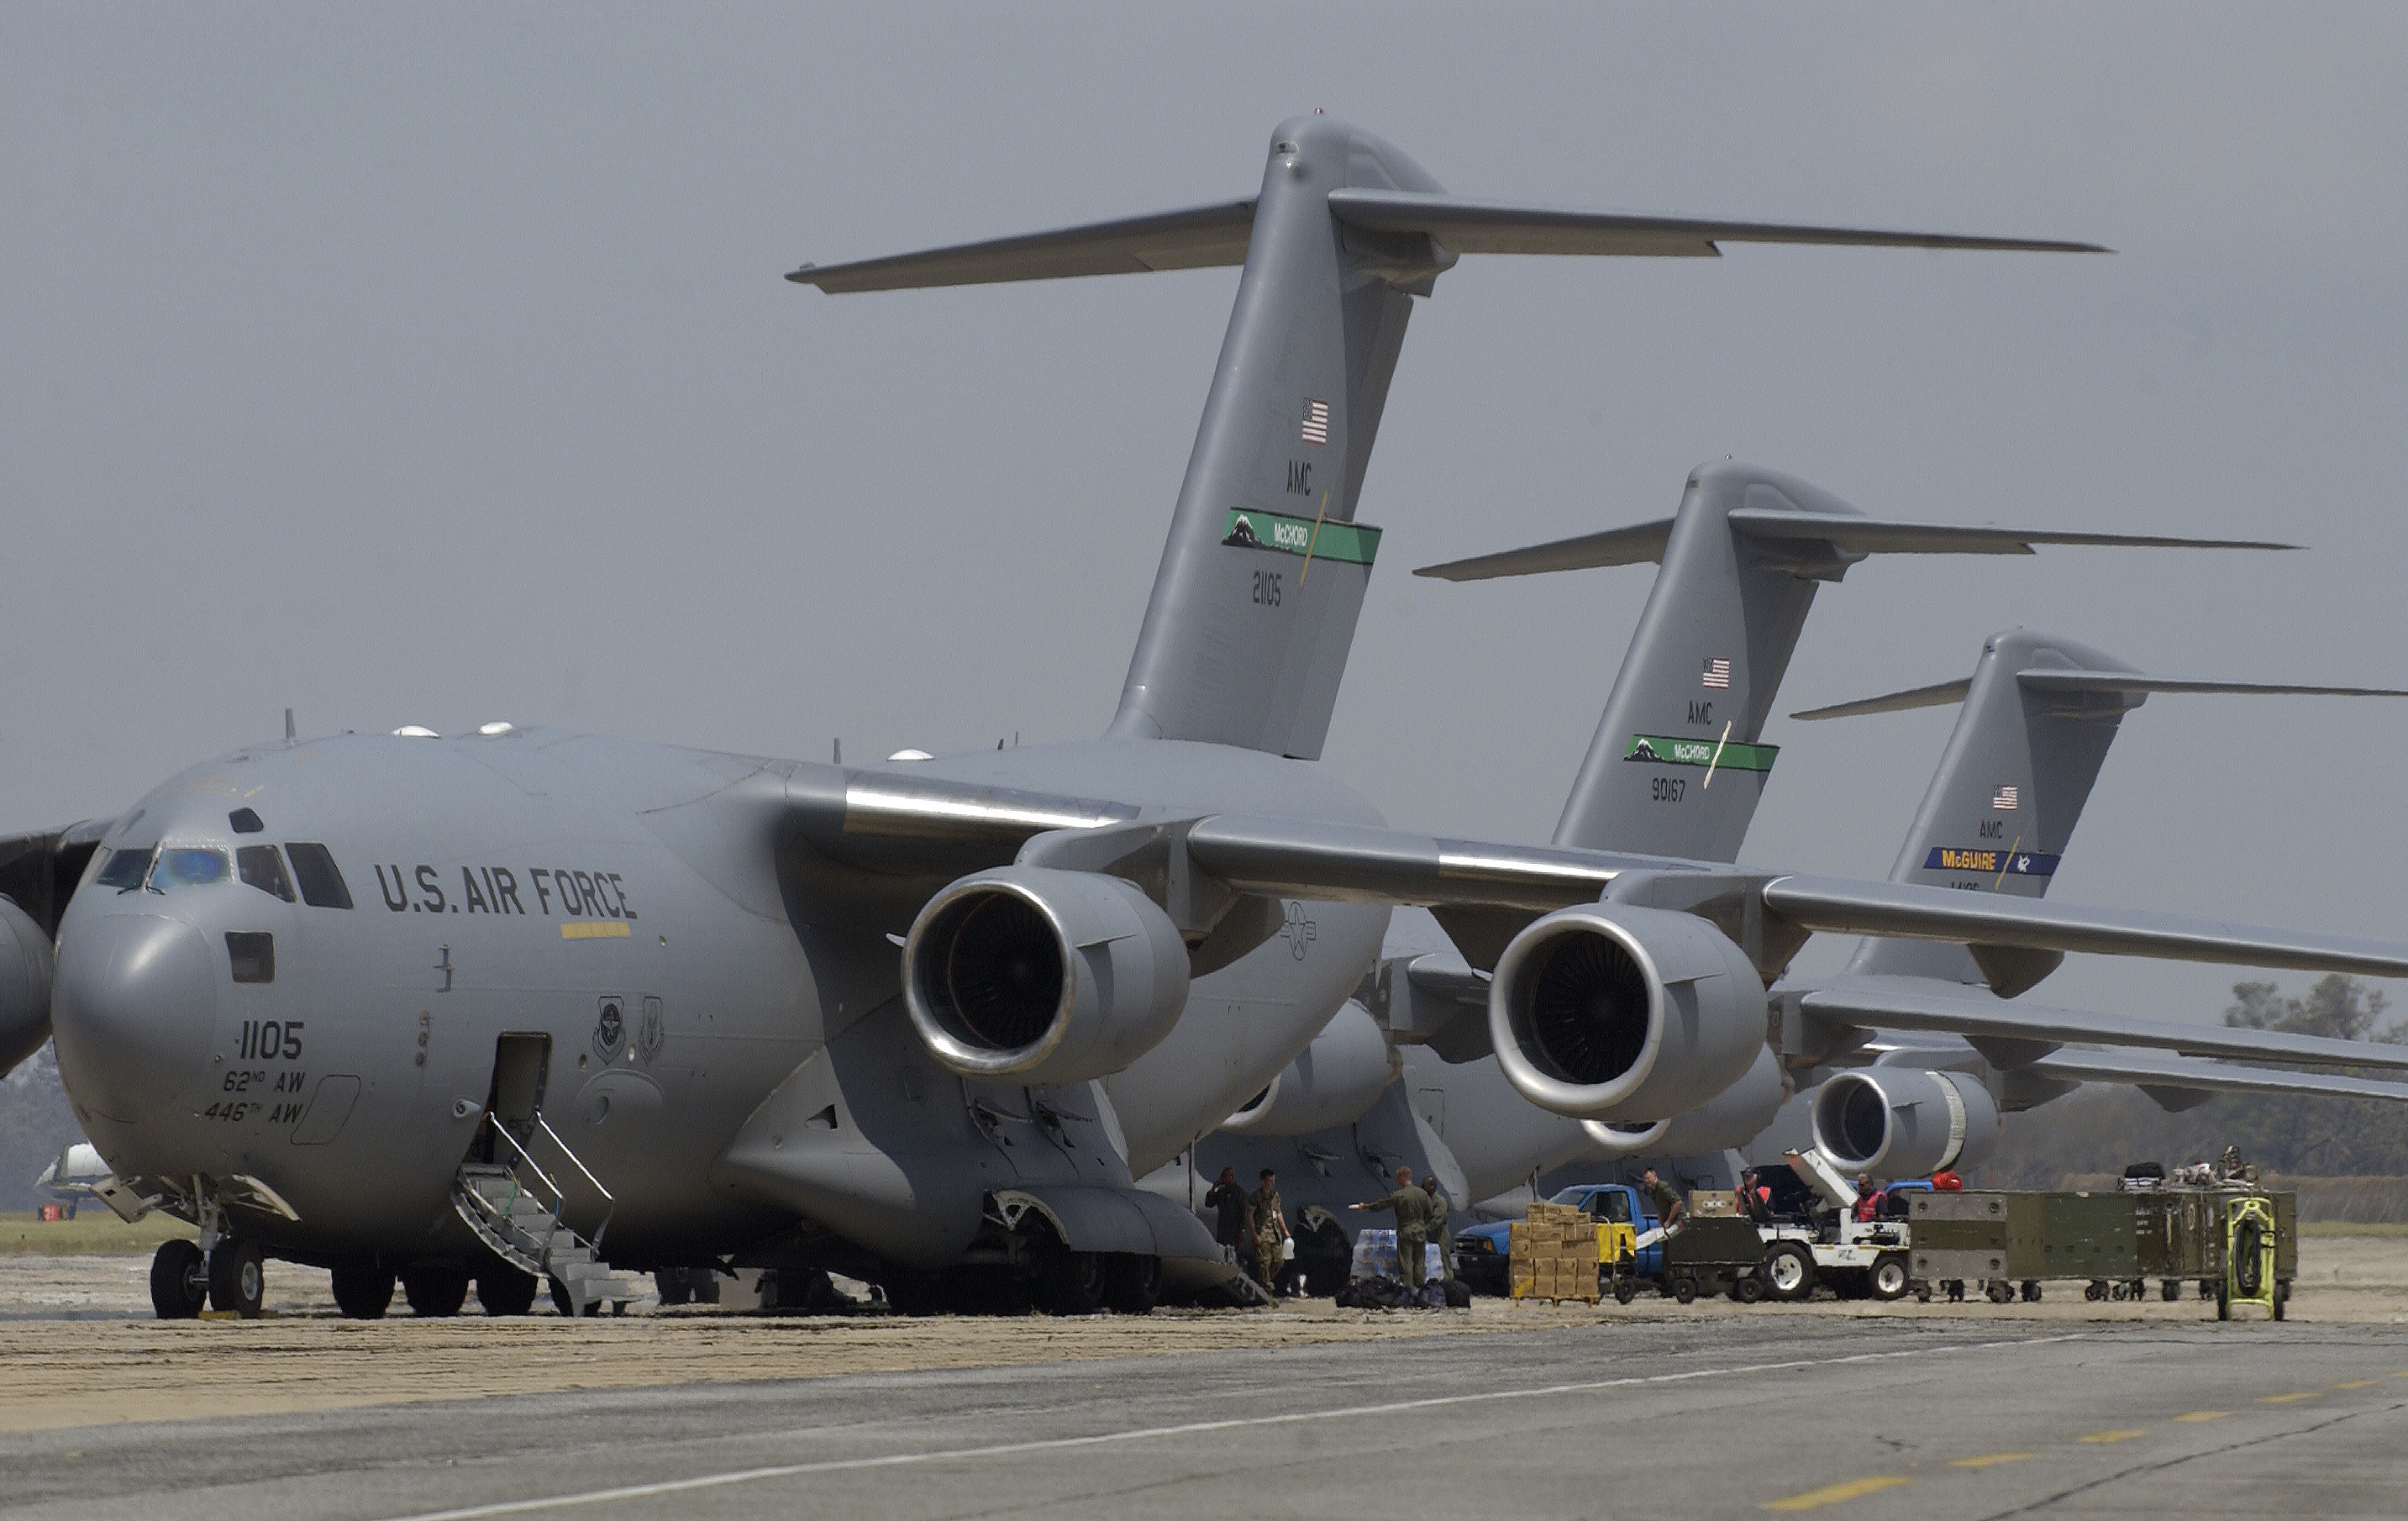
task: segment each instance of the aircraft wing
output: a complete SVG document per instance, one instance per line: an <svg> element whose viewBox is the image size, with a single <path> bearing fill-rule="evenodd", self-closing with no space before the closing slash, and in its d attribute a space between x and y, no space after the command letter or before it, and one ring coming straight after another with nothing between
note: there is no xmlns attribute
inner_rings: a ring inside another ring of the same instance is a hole
<svg viewBox="0 0 2408 1521"><path fill-rule="evenodd" d="M1239 814L1149 818L1126 803L1018 792L946 779L807 767L787 781L785 796L815 847L872 870L910 858L910 846L971 844L996 849L1039 837L1149 826L1175 833L1192 865L1241 893L1532 914L1614 897L1621 882L1626 901L1690 909L1713 903L1765 925L1768 943L1817 932L1899 937L1992 947L2150 957L2258 967L2408 977L2408 944L1914 885L1763 870L1632 854L1443 838L1383 826Z"/></svg>
<svg viewBox="0 0 2408 1521"><path fill-rule="evenodd" d="M1860 881L1802 874L1775 878L1761 890L1765 911L1804 931L1880 936L2064 952L2075 952L2396 977L2408 969L2408 944L2283 930L2130 910L2099 908L1914 884Z"/></svg>
<svg viewBox="0 0 2408 1521"><path fill-rule="evenodd" d="M2181 1096L2238 1092L2372 1098L2408 1102L2408 1084L2354 1078L2235 1066L2227 1063L2145 1053L2068 1051L2046 1055L2024 1069L2046 1078L2073 1082L2093 1082L2138 1086L2173 1110L2188 1106L2170 1099Z"/></svg>
<svg viewBox="0 0 2408 1521"><path fill-rule="evenodd" d="M1983 995L1947 992L1909 978L1849 978L1805 993L1799 1006L1808 1014L1862 1026L2047 1042L2087 1042L2157 1048L2187 1055L2310 1063L2408 1071L2408 1047L2024 1005Z"/></svg>

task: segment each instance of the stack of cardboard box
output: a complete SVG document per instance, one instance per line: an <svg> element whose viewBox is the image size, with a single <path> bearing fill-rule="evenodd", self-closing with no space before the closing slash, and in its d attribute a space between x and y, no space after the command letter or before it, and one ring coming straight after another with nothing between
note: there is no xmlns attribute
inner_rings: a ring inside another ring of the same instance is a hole
<svg viewBox="0 0 2408 1521"><path fill-rule="evenodd" d="M1534 1202L1522 1222L1512 1225L1509 1234L1509 1281L1512 1297L1597 1301L1599 1297L1599 1253L1597 1223L1578 1207Z"/></svg>

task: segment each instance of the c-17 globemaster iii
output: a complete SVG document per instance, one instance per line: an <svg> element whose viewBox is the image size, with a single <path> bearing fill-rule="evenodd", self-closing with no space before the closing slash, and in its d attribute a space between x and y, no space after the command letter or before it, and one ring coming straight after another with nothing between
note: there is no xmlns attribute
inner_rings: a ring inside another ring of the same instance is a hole
<svg viewBox="0 0 2408 1521"><path fill-rule="evenodd" d="M829 291L1242 264L1236 305L1118 713L1103 739L851 769L491 724L472 735L341 735L260 744L192 767L112 820L22 837L6 848L10 1045L30 1050L48 1024L76 1114L115 1174L100 1193L124 1213L160 1208L199 1223L200 1245L164 1248L151 1275L159 1313L258 1312L265 1257L327 1264L347 1313L383 1313L396 1277L420 1312L523 1310L546 1277L569 1309L633 1297L618 1268L767 1262L868 1278L900 1308L1031 1288L1054 1309L1135 1308L1232 1276L1193 1215L1130 1183L1211 1129L1299 1053L1355 987L1397 903L1478 915L1502 944L1496 1006L1600 1117L1672 1112L1721 1091L1762 1045L1768 983L1813 932L1863 928L1935 940L2401 974L2408 946L1684 861L1399 831L1312 761L1320 749L1379 538L1354 511L1412 301L1466 251L1709 255L1729 239L1971 249L2073 246L1561 211L1456 198L1379 138L1317 115L1282 124L1255 197L1035 237L796 273Z"/></svg>

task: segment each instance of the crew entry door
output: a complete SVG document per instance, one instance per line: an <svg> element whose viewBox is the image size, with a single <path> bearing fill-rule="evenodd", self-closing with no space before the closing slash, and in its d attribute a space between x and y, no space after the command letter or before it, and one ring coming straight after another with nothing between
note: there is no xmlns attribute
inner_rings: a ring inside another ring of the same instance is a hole
<svg viewBox="0 0 2408 1521"><path fill-rule="evenodd" d="M497 1038L493 1075L486 1108L491 1119L523 1143L532 1137L547 1083L551 1036L544 1033L504 1033ZM481 1161L508 1161L493 1155L494 1143L490 1132L485 1132L479 1147Z"/></svg>

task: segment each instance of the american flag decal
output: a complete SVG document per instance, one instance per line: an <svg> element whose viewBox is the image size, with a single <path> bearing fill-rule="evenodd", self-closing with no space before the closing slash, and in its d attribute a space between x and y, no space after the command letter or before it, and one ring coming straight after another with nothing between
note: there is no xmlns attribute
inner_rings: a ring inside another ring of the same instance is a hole
<svg viewBox="0 0 2408 1521"><path fill-rule="evenodd" d="M1730 686L1731 669L1731 660L1720 658L1709 658L1705 663L1701 678L1702 687L1726 691Z"/></svg>
<svg viewBox="0 0 2408 1521"><path fill-rule="evenodd" d="M2019 789L2014 785L2000 785L1995 791L1991 805L1994 811L2014 811L2018 808Z"/></svg>
<svg viewBox="0 0 2408 1521"><path fill-rule="evenodd" d="M1325 446L1328 439L1329 407L1326 401L1307 399L1301 427L1301 438L1303 441Z"/></svg>

